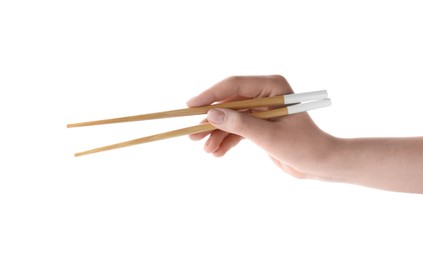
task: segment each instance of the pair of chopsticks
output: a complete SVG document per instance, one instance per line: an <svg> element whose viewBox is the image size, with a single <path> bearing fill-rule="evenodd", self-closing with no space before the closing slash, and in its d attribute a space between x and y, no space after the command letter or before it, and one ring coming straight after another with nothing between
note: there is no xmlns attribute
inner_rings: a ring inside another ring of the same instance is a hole
<svg viewBox="0 0 423 260"><path fill-rule="evenodd" d="M290 115L330 106L331 102L329 98L326 90L317 91L302 93L282 95L278 96L229 102L197 107L174 110L158 112L147 114L138 115L108 119L69 124L67 126L68 128L106 124L127 122L185 116L205 114L211 109L218 108L224 108L238 110L268 107L281 107L265 111L252 113L252 116L263 119L267 119ZM209 131L217 129L209 123L204 123L199 125L184 128L162 133L101 147L76 153L75 156L80 156L109 150L126 147L139 144L156 141L179 136Z"/></svg>

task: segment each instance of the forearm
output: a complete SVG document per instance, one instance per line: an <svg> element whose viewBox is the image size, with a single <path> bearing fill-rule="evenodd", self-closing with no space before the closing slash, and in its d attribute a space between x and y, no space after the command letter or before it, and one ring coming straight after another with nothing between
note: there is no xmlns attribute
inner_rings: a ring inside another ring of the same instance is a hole
<svg viewBox="0 0 423 260"><path fill-rule="evenodd" d="M331 155L328 159L325 169L322 170L323 175L333 180L362 185L381 189L404 192L408 192L423 193L423 137L411 137L409 138L385 138L335 139Z"/></svg>

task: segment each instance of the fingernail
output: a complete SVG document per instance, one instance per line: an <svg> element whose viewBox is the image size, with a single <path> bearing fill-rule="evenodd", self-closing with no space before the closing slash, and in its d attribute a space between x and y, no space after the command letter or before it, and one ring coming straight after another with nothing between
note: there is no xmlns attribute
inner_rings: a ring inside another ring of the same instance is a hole
<svg viewBox="0 0 423 260"><path fill-rule="evenodd" d="M209 110L207 114L207 120L213 123L218 124L222 124L224 121L225 117L225 113L222 111L218 109L211 109L213 110Z"/></svg>

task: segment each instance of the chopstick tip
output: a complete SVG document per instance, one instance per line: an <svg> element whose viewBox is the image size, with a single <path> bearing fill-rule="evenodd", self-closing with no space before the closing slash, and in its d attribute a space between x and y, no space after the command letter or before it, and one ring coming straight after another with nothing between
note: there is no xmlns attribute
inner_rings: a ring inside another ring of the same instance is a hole
<svg viewBox="0 0 423 260"><path fill-rule="evenodd" d="M82 123L70 123L72 124L67 124L67 128L73 128L77 127L86 126L86 124Z"/></svg>

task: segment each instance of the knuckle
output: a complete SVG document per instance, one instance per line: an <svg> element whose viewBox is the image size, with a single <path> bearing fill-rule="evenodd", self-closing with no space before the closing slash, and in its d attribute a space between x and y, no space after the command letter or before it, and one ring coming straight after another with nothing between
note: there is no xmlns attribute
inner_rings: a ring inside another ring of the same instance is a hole
<svg viewBox="0 0 423 260"><path fill-rule="evenodd" d="M286 78L281 75L272 75L271 77L273 81L276 86L279 86L280 91L282 91L282 93L293 93L293 90L289 84Z"/></svg>
<svg viewBox="0 0 423 260"><path fill-rule="evenodd" d="M276 79L282 80L286 80L285 77L279 74L275 74L270 76Z"/></svg>
<svg viewBox="0 0 423 260"><path fill-rule="evenodd" d="M225 81L230 84L238 84L240 81L242 77L240 76L231 76L227 78L226 77Z"/></svg>
<svg viewBox="0 0 423 260"><path fill-rule="evenodd" d="M285 77L281 75L277 74L279 75L272 75L271 78L275 81L281 84L287 83L287 81Z"/></svg>

